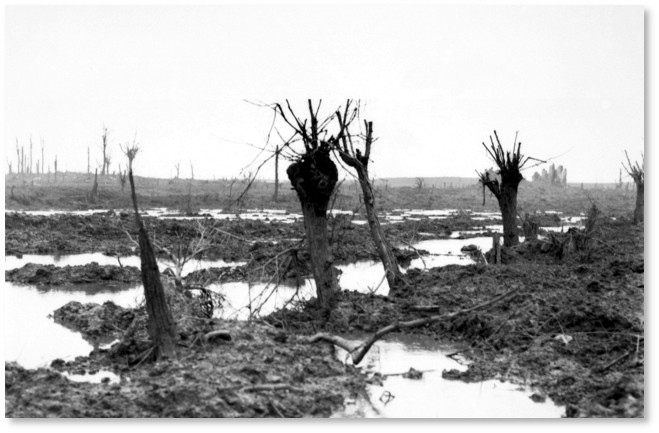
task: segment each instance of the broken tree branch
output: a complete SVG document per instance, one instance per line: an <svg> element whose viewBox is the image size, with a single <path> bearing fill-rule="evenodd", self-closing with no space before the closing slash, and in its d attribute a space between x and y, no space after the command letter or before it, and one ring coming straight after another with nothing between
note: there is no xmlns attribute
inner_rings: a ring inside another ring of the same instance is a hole
<svg viewBox="0 0 659 433"><path fill-rule="evenodd" d="M450 313L402 322L397 322L380 329L376 332L364 342L360 344L352 342L341 337L325 333L318 333L306 339L306 343L313 343L319 341L324 341L329 342L349 352L351 356L353 364L358 365L376 342L387 334L402 329L412 328L451 319L460 315L483 309L515 294L520 289L516 288L479 305L475 306Z"/></svg>

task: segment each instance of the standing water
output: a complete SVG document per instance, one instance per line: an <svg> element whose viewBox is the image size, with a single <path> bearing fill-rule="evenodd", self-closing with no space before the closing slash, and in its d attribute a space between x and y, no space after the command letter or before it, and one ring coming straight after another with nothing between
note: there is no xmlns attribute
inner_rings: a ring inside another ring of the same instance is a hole
<svg viewBox="0 0 659 433"><path fill-rule="evenodd" d="M60 358L66 360L71 360L78 356L88 355L93 348L80 334L57 324L49 316L57 309L71 301L77 301L83 303L102 303L109 301L124 307L136 306L143 298L141 285L129 287L123 290L104 291L96 289L94 294L74 286L66 286L44 291L32 286L27 286L4 282L4 349L5 361L15 361L27 368L32 368L48 366L53 359Z"/></svg>
<svg viewBox="0 0 659 433"><path fill-rule="evenodd" d="M382 385L369 385L367 390L369 399L361 398L347 405L343 411L336 413L333 417L442 418L513 418L522 416L526 418L560 418L565 412L564 407L557 406L549 399L542 403L531 401L532 390L497 380L470 383L442 378L442 371L454 369L464 371L468 367L445 355L455 352L455 348L439 343L430 337L410 336L389 336L375 344L359 366L368 374L378 373L382 378ZM421 377L415 379L402 376L412 368L422 373ZM345 350L339 348L336 353L340 360L349 359Z"/></svg>
<svg viewBox="0 0 659 433"><path fill-rule="evenodd" d="M465 366L445 356L455 350L432 339L419 337L389 337L375 344L363 362L367 373L379 372L383 377L383 386L369 386L369 399L356 400L335 416L366 417L560 417L565 411L551 402L535 403L529 397L531 390L520 390L518 386L497 381L488 381L471 384L443 379L441 374L444 369L465 370ZM97 284L91 291L74 285L41 290L37 287L5 283L5 361L15 361L27 368L47 366L56 358L67 360L90 353L92 347L81 335L55 323L49 316L56 309L71 301L101 303L109 301L124 307L136 306L144 299L141 285L105 289ZM243 282L224 283L209 287L225 297L222 310L217 314L223 318L243 320L256 315L265 315L277 309L288 307L294 300L310 299L315 293L313 280L304 280L301 287L253 285ZM492 245L492 237L477 237L469 239L426 240L415 244L415 248L427 250L431 254L411 261L409 268L423 269L452 264L464 265L473 263L472 259L460 251L463 246L473 244L486 252ZM373 292L386 295L389 290L380 262L365 261L337 267L341 270L339 284L345 290L356 290L364 293ZM58 266L79 265L94 262L104 265L118 263L116 258L95 253L64 256L40 255L26 255L21 258L5 256L5 269L14 269L28 263L53 264ZM239 265L220 261L196 261L184 269L184 275L195 269ZM104 380L117 381L116 377L104 373L91 377L71 377L71 380L99 381ZM429 216L410 212L399 217L415 218L419 216L445 218L449 211L438 211ZM401 375L411 367L424 373L420 379L407 379ZM123 265L139 266L139 258L135 256L121 258ZM293 219L297 216L281 214L273 218L274 212L269 212L268 219ZM262 219L263 215L255 213L246 218Z"/></svg>

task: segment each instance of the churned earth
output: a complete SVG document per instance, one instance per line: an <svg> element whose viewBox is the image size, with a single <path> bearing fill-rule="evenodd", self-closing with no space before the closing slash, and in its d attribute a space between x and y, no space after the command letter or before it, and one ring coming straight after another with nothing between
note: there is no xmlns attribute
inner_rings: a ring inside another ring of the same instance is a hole
<svg viewBox="0 0 659 433"><path fill-rule="evenodd" d="M487 265L448 266L427 271L410 270L407 274L410 288L394 299L345 291L336 312L324 328L338 334L355 330L373 332L389 324L451 312L481 304L497 296L516 289L513 297L484 309L402 332L427 334L467 345L461 354L472 361L467 372L446 371L444 378L469 381L497 378L532 386L541 390L536 398L542 400L548 397L557 403L566 405L566 415L570 417L644 417L644 226L634 226L627 220L612 221L603 217L596 235L602 242L595 242L590 251L577 251L558 259L546 242L537 241L524 243L508 252L509 263L497 266ZM277 326L301 333L313 334L318 327L309 310L277 311L267 319Z"/></svg>
<svg viewBox="0 0 659 433"><path fill-rule="evenodd" d="M465 346L461 354L472 362L466 372L446 371L445 378L473 381L496 377L538 388L537 400L548 398L566 406L566 416L644 417L644 229L623 218L600 217L590 243L579 249L563 234L525 243L504 252L504 265L452 265L423 271L410 269L406 274L409 285L395 297L342 291L338 306L329 318L319 318L310 301L272 314L259 321L241 322L213 319L202 297L175 289L171 280L165 277L169 300L177 323L179 350L177 358L150 363L144 308L126 309L111 304L93 305L70 303L54 312L54 319L94 342L121 341L111 346L100 346L89 355L69 362L55 360L49 369L27 370L15 364L5 364L6 417L151 417L269 417L330 416L348 400L365 394L365 378L357 368L339 362L330 343L308 343L305 337L320 331L338 334L360 331L373 332L397 321L440 315L480 304L516 288L516 292L506 300L483 309L403 332L428 335ZM130 215L112 212L99 215L32 216L21 214L6 214L6 254L105 252L114 255L134 255L125 230L135 236ZM232 270L203 270L190 274L188 282L245 281L259 275L271 275L282 264L276 258L294 249L297 259L297 272L307 275L302 223L223 220L214 222L220 231L207 257L247 263ZM86 266L65 268L28 265L6 273L6 280L45 285L76 279L85 283L103 279L122 282L135 279L137 269ZM455 231L496 224L499 220L476 221L462 213L443 220L419 219L384 226L393 244L411 244L421 238L446 239ZM330 221L336 264L375 258L366 226L355 224L343 215ZM146 223L157 238L172 244L182 237L196 236L195 222L149 218ZM60 373L78 374L111 371L120 379L99 384L73 382ZM401 262L420 252L400 250ZM546 215L541 225L554 226L556 216Z"/></svg>

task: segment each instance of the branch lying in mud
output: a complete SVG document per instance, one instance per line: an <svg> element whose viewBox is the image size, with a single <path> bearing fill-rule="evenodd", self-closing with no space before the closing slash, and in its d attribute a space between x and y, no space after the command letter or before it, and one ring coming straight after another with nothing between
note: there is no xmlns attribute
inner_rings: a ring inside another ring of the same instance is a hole
<svg viewBox="0 0 659 433"><path fill-rule="evenodd" d="M229 341L232 339L230 332L225 330L216 330L206 333L203 338L205 342L207 342L218 339Z"/></svg>
<svg viewBox="0 0 659 433"><path fill-rule="evenodd" d="M501 301L515 294L520 288L516 288L494 298L487 302L468 308L445 314L432 316L427 318L417 319L404 322L397 322L380 329L364 342L360 344L351 342L341 337L325 333L319 333L305 339L307 343L313 343L319 341L327 341L347 351L351 354L352 361L354 365L358 365L376 342L387 334L394 331L422 326L428 324L451 319L459 315L482 309Z"/></svg>
<svg viewBox="0 0 659 433"><path fill-rule="evenodd" d="M216 232L236 239L247 243L251 245L255 243L256 241L237 236L227 231L220 229L216 227L211 228Z"/></svg>
<svg viewBox="0 0 659 433"><path fill-rule="evenodd" d="M425 269L429 268L428 267L422 255L418 250L418 249L414 247L411 243L406 241L402 239L397 239L401 242L416 253L419 258L422 262ZM415 235L413 235L412 238L413 239Z"/></svg>

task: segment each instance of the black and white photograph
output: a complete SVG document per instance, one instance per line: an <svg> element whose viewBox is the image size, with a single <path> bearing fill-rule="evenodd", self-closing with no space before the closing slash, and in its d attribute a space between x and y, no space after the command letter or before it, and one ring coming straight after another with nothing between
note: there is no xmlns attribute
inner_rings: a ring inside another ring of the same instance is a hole
<svg viewBox="0 0 659 433"><path fill-rule="evenodd" d="M270 2L197 4L5 4L4 9L4 218L3 349L5 365L5 418L351 418L464 419L645 418L645 220L651 216L645 206L647 11L643 5L378 3L339 2L288 3Z"/></svg>

